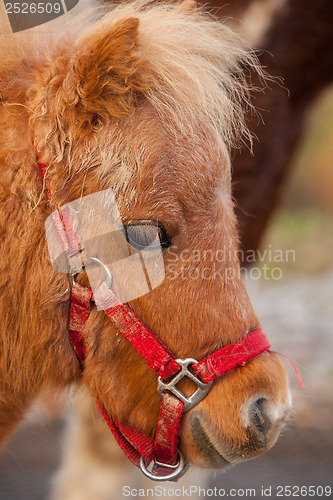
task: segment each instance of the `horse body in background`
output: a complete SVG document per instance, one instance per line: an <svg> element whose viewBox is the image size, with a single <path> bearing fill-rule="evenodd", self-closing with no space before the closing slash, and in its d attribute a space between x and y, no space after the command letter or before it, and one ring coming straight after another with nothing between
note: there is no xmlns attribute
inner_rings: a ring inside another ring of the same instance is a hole
<svg viewBox="0 0 333 500"><path fill-rule="evenodd" d="M43 194L43 184L37 167L36 150L40 161L47 165L52 206L59 206L112 187L124 226L136 221L158 223L168 247L163 253L165 276L163 283L148 294L131 301L129 306L177 357L201 359L222 346L239 340L259 326L240 276L237 252L238 242L231 193L231 180L228 148L237 133L244 133L242 101L247 92L242 67L256 64L231 31L188 4L149 6L134 3L118 7L100 20L77 29L84 33L77 36L72 26L60 34L32 39L23 48L24 34L14 43L2 38L0 131L0 191L1 209L0 316L1 320L0 389L0 443L5 442L39 393L47 387L62 389L74 382L84 382L91 392L118 421L154 436L161 401L156 391L156 374L148 371L145 362L125 339L119 340L116 329L99 310L93 309L85 331L86 357L83 375L69 341L67 325L70 290L67 276L53 270L48 254L44 225L51 209ZM290 400L284 368L274 353L266 352L244 366L236 369L216 382L204 400L184 416L180 434L180 447L187 461L200 466L220 468L259 455L273 445L289 413ZM83 275L78 280L85 284L88 278Z"/></svg>

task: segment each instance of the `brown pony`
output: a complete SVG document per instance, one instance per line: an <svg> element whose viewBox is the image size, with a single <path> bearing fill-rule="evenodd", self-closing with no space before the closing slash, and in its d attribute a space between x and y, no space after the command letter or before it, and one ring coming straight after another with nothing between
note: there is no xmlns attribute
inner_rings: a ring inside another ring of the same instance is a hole
<svg viewBox="0 0 333 500"><path fill-rule="evenodd" d="M68 276L53 270L48 253L44 225L50 211L37 165L36 154L48 166L52 206L60 206L89 194L112 187L124 226L134 220L158 221L171 246L164 251L165 280L149 293L130 302L130 307L159 338L179 357L201 359L222 346L238 340L259 326L239 273L236 224L231 195L231 178L228 147L245 133L242 102L248 97L243 68L256 66L256 61L231 31L188 3L177 6L134 2L120 6L98 20L80 20L54 33L2 36L0 72L0 196L1 204L0 317L1 333L0 356L0 444L6 441L39 393L46 388L62 389L74 382L83 382L117 420L154 436L160 403L156 388L156 374L148 370L145 362L126 340L119 341L116 329L102 312L94 308L85 331L87 354L83 376L69 340L67 325L70 290ZM180 436L180 447L187 461L200 466L220 468L259 455L273 445L289 413L290 400L285 371L275 353L265 352L245 366L238 368L216 381L206 399L184 416ZM83 274L78 280L84 283L88 280Z"/></svg>

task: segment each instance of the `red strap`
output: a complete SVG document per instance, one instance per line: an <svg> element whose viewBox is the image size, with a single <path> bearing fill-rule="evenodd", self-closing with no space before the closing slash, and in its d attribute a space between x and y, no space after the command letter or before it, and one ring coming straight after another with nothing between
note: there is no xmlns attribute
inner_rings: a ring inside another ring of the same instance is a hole
<svg viewBox="0 0 333 500"><path fill-rule="evenodd" d="M164 393L157 425L154 448L155 447L157 461L164 464L175 465L178 458L178 435L184 403L172 394Z"/></svg>
<svg viewBox="0 0 333 500"><path fill-rule="evenodd" d="M94 292L94 297L96 302L103 307L105 313L121 333L135 348L144 358L147 362L149 369L154 371L164 379L173 375L179 371L181 367L175 360L174 356L162 342L152 333L148 329L140 319L134 313L127 304L122 304L114 293L105 282Z"/></svg>
<svg viewBox="0 0 333 500"><path fill-rule="evenodd" d="M178 435L184 403L169 393L165 393L162 402L156 431L155 442L149 437L139 431L122 425L109 415L101 403L97 403L101 414L123 451L134 464L138 466L142 455L147 465L154 457L160 463L174 465L177 461L177 453ZM150 369L154 369L163 379L179 371L179 367L170 351L146 327L126 304L121 304L115 293L104 283L95 291L95 296L109 318L117 328L132 344L146 360ZM262 331L259 329L252 332L239 342L227 346L217 351L193 366L196 372L206 383L231 370L236 366L244 365L248 360L255 357L265 350L269 349L270 345ZM82 333L89 315L91 302L91 290L76 283L72 290L72 302L69 323L71 342L82 364L86 353ZM162 468L158 471L158 475L169 474L168 470Z"/></svg>
<svg viewBox="0 0 333 500"><path fill-rule="evenodd" d="M131 461L138 467L141 455L148 465L155 457L159 463L174 465L177 461L178 455L177 447L178 441L178 433L184 404L177 398L170 394L165 393L162 400L156 433L155 442L148 436L134 429L122 425L109 415L103 405L97 401L97 405L101 415L112 432L118 444ZM116 295L104 284L96 292L100 300L104 300L103 305L108 307L105 312L119 330L134 346L138 351L143 350L142 354L146 360L150 369L153 369L163 377L169 376L179 371L180 366L176 363L172 355L167 349L145 326L126 304L121 304ZM72 289L72 298L69 322L70 339L82 365L85 357L84 336L80 333L84 330L90 311L92 290L76 283ZM170 473L166 468L158 470L159 475ZM161 359L164 367L160 368Z"/></svg>
<svg viewBox="0 0 333 500"><path fill-rule="evenodd" d="M146 463L150 463L155 457L154 443L152 438L137 430L122 425L115 419L110 416L102 404L97 400L97 406L101 415L107 424L114 436L118 444L126 455L135 465L139 467L141 455L143 457Z"/></svg>
<svg viewBox="0 0 333 500"><path fill-rule="evenodd" d="M100 413L108 425L119 445L131 461L138 467L142 456L147 465L154 459L163 464L175 465L178 457L177 445L179 428L184 404L172 394L165 393L162 402L156 431L155 442L148 436L139 431L122 425L109 415L103 405L97 402ZM146 360L149 368L154 370L163 380L179 372L180 367L173 355L163 343L152 333L148 329L126 304L121 303L114 292L105 283L100 286L94 293L94 299L104 310L106 314L120 332ZM199 374L202 380L206 383L259 355L271 347L262 331L259 329L247 335L242 341L227 346L214 353L194 365L195 374ZM91 309L92 289L76 284L72 287L70 312L68 326L71 343L80 361L82 370L86 352L83 334ZM53 214L53 219L59 236L70 263L72 271L80 270L80 260L82 251L69 210L64 210L57 209ZM51 200L49 181L47 177L47 164L38 164L42 176L47 197ZM169 474L168 468L158 467L158 476Z"/></svg>
<svg viewBox="0 0 333 500"><path fill-rule="evenodd" d="M51 202L50 180L47 174L48 164L38 163L39 170L44 184L44 191L49 202L52 210L51 216L55 227L67 257L70 267L70 272L74 274L82 271L84 264L82 255L83 251L80 240L75 229L70 211L67 206L61 208L54 206Z"/></svg>
<svg viewBox="0 0 333 500"><path fill-rule="evenodd" d="M148 465L155 457L160 463L174 465L177 461L178 456L177 446L179 429L183 407L183 403L172 395L166 393L163 397L156 433L155 442L148 436L137 430L122 425L109 415L103 405L97 400L97 405L101 415L112 432L118 444L127 456L138 467L142 456ZM143 323L126 304L122 304L105 282L96 292L98 296L99 304L103 303L103 308L110 319L121 333L125 336L147 361L149 369L155 370L162 378L166 378L178 372L180 367L176 362L173 355L159 339L149 331ZM86 349L83 334L91 309L92 290L76 283L71 289L71 304L68 325L71 343L77 355L83 371ZM82 251L79 239L74 227L70 212L67 208L54 210L52 218L73 272L79 271L83 266L80 261ZM40 172L44 183L46 196L51 201L51 194L46 164L39 164ZM169 474L167 469L158 467L158 475Z"/></svg>
<svg viewBox="0 0 333 500"><path fill-rule="evenodd" d="M85 327L90 314L92 293L91 289L76 283L72 286L71 295L71 303L68 324L69 334L71 343L79 359L81 366L81 370L83 367L83 363L85 358L86 350L83 333L82 333Z"/></svg>
<svg viewBox="0 0 333 500"><path fill-rule="evenodd" d="M56 209L51 215L55 228L60 239L68 260L70 269L68 270L72 274L81 273L84 267L83 253L84 249L83 249L78 235L75 229L69 207L65 206L65 207Z"/></svg>
<svg viewBox="0 0 333 500"><path fill-rule="evenodd" d="M263 352L270 349L270 344L261 329L256 330L247 334L241 341L228 345L213 353L201 361L193 365L193 367L195 374L200 376L204 383L207 383L224 374L232 370L236 367L245 365L248 361L256 357Z"/></svg>
<svg viewBox="0 0 333 500"><path fill-rule="evenodd" d="M183 403L172 395L165 393L163 399L160 411L156 432L155 443L150 437L135 429L123 425L109 415L104 406L97 400L97 406L103 418L112 432L118 444L131 461L139 467L141 455L148 465L155 457L159 463L174 465L177 461L178 457L178 451L177 447L178 441L178 433L182 415ZM165 474L170 473L166 469Z"/></svg>
<svg viewBox="0 0 333 500"><path fill-rule="evenodd" d="M294 363L292 362L290 358L283 354L279 353L275 351L271 351L273 352L284 358L290 362L294 370L300 386L300 388L302 391L305 387L302 379L300 374L297 369Z"/></svg>
<svg viewBox="0 0 333 500"><path fill-rule="evenodd" d="M41 175L44 187L44 191L49 202L50 204L51 202L51 194L49 177L47 174L48 165L43 163L38 163L39 170ZM38 158L38 153L37 156Z"/></svg>

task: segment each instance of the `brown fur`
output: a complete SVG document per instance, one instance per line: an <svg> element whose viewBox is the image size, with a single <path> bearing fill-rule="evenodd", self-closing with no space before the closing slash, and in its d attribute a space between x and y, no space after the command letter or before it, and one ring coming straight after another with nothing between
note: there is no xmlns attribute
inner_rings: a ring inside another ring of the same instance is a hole
<svg viewBox="0 0 333 500"><path fill-rule="evenodd" d="M173 242L173 254L165 251L166 280L149 294L131 302L130 306L177 356L201 358L223 345L239 339L259 325L239 274L236 223L231 196L230 166L225 142L231 143L237 131L243 133L241 103L246 93L242 68L244 64L256 65L255 59L242 49L241 43L231 31L207 17L199 10L131 3L119 7L84 31L76 40L67 31L51 51L34 45L24 53L17 48L16 60L9 48L11 66L1 63L0 156L1 243L0 282L1 351L0 363L0 415L1 443L8 437L40 390L46 386L61 388L81 379L78 363L68 339L67 322L69 303L69 285L67 277L53 270L47 253L44 224L49 212L36 162L36 147L42 160L48 163L53 205L60 205L112 186L123 221L155 219L164 224ZM274 355L267 354L218 381L206 399L185 417L182 429L182 447L188 459L200 465L221 467L225 461L236 461L256 455L271 446L284 420L289 402L285 371ZM117 419L150 434L154 434L160 401L156 391L156 373L148 372L145 362L124 339L119 339L113 326L102 312L93 310L86 329L87 356L83 380L93 393ZM262 442L242 414L247 401L265 396L278 409L273 428ZM213 269L220 273L216 279L190 279L189 274L193 267L200 274ZM201 425L201 441L192 438L199 418ZM221 260L212 259L207 249L224 256ZM195 257L198 251L202 257L198 263ZM180 258L186 250L186 263Z"/></svg>

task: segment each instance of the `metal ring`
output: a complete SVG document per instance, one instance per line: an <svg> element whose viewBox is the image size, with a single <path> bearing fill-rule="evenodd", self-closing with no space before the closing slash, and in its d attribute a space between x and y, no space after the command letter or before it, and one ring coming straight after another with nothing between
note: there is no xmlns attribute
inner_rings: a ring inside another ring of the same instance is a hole
<svg viewBox="0 0 333 500"><path fill-rule="evenodd" d="M149 471L143 457L140 458L140 468L144 475L152 480L157 481L171 481L181 476L182 471L187 468L187 464L184 459L180 452L178 452L178 463L174 466L166 464L159 463L156 459L153 459L154 464L153 467L153 472ZM156 467L156 473L158 469L158 466L165 467L163 468L172 470L171 474L159 476L154 472L154 467Z"/></svg>
<svg viewBox="0 0 333 500"><path fill-rule="evenodd" d="M107 284L110 289L112 288L112 283L113 281L112 276L109 270L105 264L99 259L96 257L91 257L90 260L98 264L103 268L105 275L106 280L105 280ZM73 273L75 274L70 274L70 281L72 288L76 283L76 277L80 273ZM84 266L87 267L87 264Z"/></svg>
<svg viewBox="0 0 333 500"><path fill-rule="evenodd" d="M188 369L188 365L197 363L196 359L190 358L185 359L176 359L176 362L181 366L181 370L174 375L172 379L167 382L164 382L160 375L158 378L158 385L157 392L162 398L166 390L169 391L184 404L182 412L186 412L201 402L208 393L214 381L212 381L205 383L201 380ZM191 396L187 396L178 389L177 386L178 382L185 377L189 378L196 384L197 388L192 394Z"/></svg>
<svg viewBox="0 0 333 500"><path fill-rule="evenodd" d="M75 274L70 274L70 282L72 289L73 287L76 283L76 276L79 274L77 273L73 273Z"/></svg>
<svg viewBox="0 0 333 500"><path fill-rule="evenodd" d="M111 289L112 287L112 283L113 281L112 276L109 270L105 264L99 259L96 257L91 257L90 260L100 265L103 269L105 274L106 282L109 288Z"/></svg>

